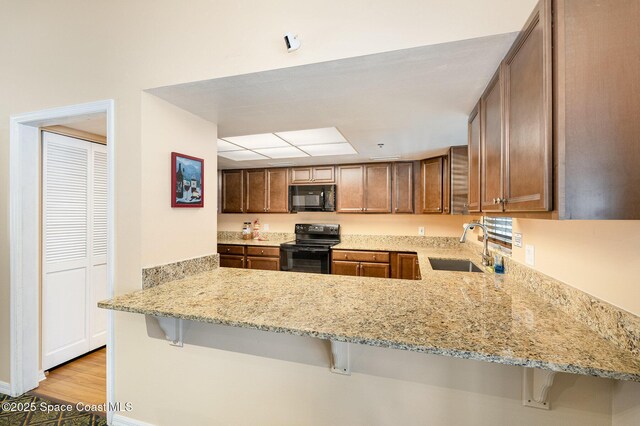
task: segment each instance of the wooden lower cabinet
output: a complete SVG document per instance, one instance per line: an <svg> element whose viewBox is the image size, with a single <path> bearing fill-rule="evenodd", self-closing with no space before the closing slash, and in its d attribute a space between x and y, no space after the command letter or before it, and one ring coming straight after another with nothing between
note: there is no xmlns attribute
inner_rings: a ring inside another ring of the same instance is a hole
<svg viewBox="0 0 640 426"><path fill-rule="evenodd" d="M392 278L413 280L417 280L421 279L418 259L417 254L411 253L393 253L391 256L391 263L392 267L391 274Z"/></svg>
<svg viewBox="0 0 640 426"><path fill-rule="evenodd" d="M389 252L364 251L348 250L336 250L332 252L332 274L338 275L357 276L367 277L390 278L390 273Z"/></svg>
<svg viewBox="0 0 640 426"><path fill-rule="evenodd" d="M360 262L344 261L337 261L333 260L332 263L332 274L340 275L355 276L359 276L359 268Z"/></svg>
<svg viewBox="0 0 640 426"><path fill-rule="evenodd" d="M280 270L280 247L229 245L221 244L218 247L218 252L220 255L220 267L240 268L266 270Z"/></svg>
<svg viewBox="0 0 640 426"><path fill-rule="evenodd" d="M254 269L265 270L280 271L280 259L273 257L247 257L246 264L246 269Z"/></svg>
<svg viewBox="0 0 640 426"><path fill-rule="evenodd" d="M245 261L244 256L240 255L220 255L220 267L239 268L245 268Z"/></svg>
<svg viewBox="0 0 640 426"><path fill-rule="evenodd" d="M390 276L390 265L387 263L378 263L360 262L360 276L366 277L389 278Z"/></svg>

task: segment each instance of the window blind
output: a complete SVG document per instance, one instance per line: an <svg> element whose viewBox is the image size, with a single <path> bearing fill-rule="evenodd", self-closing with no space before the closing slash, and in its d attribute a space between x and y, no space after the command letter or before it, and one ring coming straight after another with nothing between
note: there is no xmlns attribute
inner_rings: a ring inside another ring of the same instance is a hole
<svg viewBox="0 0 640 426"><path fill-rule="evenodd" d="M484 223L487 227L490 242L506 248L510 250L512 247L512 218L508 217L488 217L484 216Z"/></svg>

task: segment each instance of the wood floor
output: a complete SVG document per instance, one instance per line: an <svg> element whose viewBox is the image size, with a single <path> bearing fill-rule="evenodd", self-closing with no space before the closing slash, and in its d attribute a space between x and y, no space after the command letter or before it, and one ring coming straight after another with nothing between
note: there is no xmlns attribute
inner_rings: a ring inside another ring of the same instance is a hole
<svg viewBox="0 0 640 426"><path fill-rule="evenodd" d="M46 398L51 398L65 402L74 403L82 402L86 404L104 404L106 400L106 348L102 348L50 370L47 378L40 383L38 388L30 393Z"/></svg>

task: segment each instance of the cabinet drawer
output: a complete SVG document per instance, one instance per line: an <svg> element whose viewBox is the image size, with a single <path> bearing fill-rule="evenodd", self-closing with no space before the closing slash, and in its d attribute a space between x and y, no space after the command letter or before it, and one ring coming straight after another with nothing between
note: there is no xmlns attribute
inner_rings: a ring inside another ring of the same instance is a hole
<svg viewBox="0 0 640 426"><path fill-rule="evenodd" d="M265 247L247 246L247 256L258 256L279 257L280 255L280 251L279 247Z"/></svg>
<svg viewBox="0 0 640 426"><path fill-rule="evenodd" d="M385 263L389 263L389 259L390 257L388 252L362 251L356 251L334 250L333 253L333 260L342 261L374 262Z"/></svg>
<svg viewBox="0 0 640 426"><path fill-rule="evenodd" d="M219 243L218 248L218 253L221 254L244 255L244 246L236 245L220 245Z"/></svg>

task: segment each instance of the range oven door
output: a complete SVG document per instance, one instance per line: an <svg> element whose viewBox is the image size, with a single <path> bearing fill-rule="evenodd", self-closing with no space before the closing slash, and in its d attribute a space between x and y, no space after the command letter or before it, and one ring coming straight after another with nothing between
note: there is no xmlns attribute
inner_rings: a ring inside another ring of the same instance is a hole
<svg viewBox="0 0 640 426"><path fill-rule="evenodd" d="M325 247L316 247L293 245L283 245L280 247L281 263L281 271L287 271L313 273L330 274L330 250Z"/></svg>

